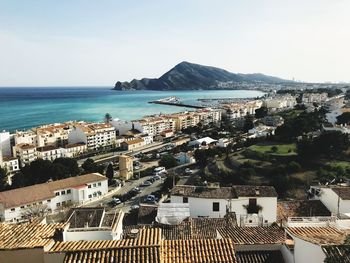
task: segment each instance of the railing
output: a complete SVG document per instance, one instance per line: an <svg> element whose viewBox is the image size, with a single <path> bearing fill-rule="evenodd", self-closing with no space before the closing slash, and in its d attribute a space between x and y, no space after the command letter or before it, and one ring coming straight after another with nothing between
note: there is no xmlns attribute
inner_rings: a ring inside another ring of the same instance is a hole
<svg viewBox="0 0 350 263"><path fill-rule="evenodd" d="M288 219L288 223L306 223L331 222L336 222L336 219L338 219L334 216L325 216L321 217L289 217Z"/></svg>

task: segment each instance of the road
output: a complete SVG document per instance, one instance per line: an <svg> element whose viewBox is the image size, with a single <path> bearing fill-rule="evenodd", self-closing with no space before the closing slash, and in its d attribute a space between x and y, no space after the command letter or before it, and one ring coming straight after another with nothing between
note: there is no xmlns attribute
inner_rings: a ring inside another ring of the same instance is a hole
<svg viewBox="0 0 350 263"><path fill-rule="evenodd" d="M154 176L149 176L138 179L126 182L124 186L116 193L111 193L106 195L100 199L93 201L83 205L83 207L91 207L102 206L109 207L108 204L112 199L112 195L121 195L125 194L135 187L139 187L143 182L149 179ZM135 204L139 204L145 197L155 191L159 190L161 186L164 181L164 178L156 181L150 186L144 187L140 187L141 192L136 196L129 200L109 210L109 211L122 210L123 212L127 212L130 210L131 206Z"/></svg>
<svg viewBox="0 0 350 263"><path fill-rule="evenodd" d="M142 152L142 153L146 153L151 151L156 150L165 146L167 146L171 144L171 142L167 143L163 143L159 142L160 143L153 143L144 147L140 148L135 151L123 151L113 152L105 154L97 155L87 158L81 159L77 161L79 166L81 166L88 158L95 160L96 164L107 163L113 161L114 161L121 155L126 154L134 156Z"/></svg>

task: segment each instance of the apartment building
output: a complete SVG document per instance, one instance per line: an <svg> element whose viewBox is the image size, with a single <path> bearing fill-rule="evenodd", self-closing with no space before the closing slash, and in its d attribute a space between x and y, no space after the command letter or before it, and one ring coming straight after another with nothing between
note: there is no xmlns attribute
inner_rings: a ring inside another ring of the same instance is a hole
<svg viewBox="0 0 350 263"><path fill-rule="evenodd" d="M115 129L111 124L101 123L80 123L74 126L73 126L71 131L68 136L68 140L69 144L84 143L87 145L87 150L96 150L107 147L111 147L115 145L116 139L116 133Z"/></svg>
<svg viewBox="0 0 350 263"><path fill-rule="evenodd" d="M1 132L0 133L0 154L2 154L4 156L11 156L12 154L11 148L11 144L10 133L5 131Z"/></svg>
<svg viewBox="0 0 350 263"><path fill-rule="evenodd" d="M108 191L108 179L100 174L96 173L88 174L40 184L20 188L2 192L0 192L0 217L1 221L10 221L14 222L24 220L30 210L40 206L45 207L47 212L57 210L66 205L73 204L80 204L97 198L107 193Z"/></svg>
<svg viewBox="0 0 350 263"><path fill-rule="evenodd" d="M49 145L48 146L38 147L36 148L37 152L37 158L41 158L40 159L52 161L58 158L60 158L65 156L65 152L64 148L60 148L55 146Z"/></svg>
<svg viewBox="0 0 350 263"><path fill-rule="evenodd" d="M139 120L137 120L133 122L134 128L145 134L147 134L153 136L157 136L161 134L164 130L170 130L175 131L176 127L176 125L175 120L171 117L163 115L159 116L153 116L145 117Z"/></svg>
<svg viewBox="0 0 350 263"><path fill-rule="evenodd" d="M4 168L9 174L13 174L18 171L19 171L20 167L18 158L14 157L6 156L1 156L0 154L0 167Z"/></svg>
<svg viewBox="0 0 350 263"><path fill-rule="evenodd" d="M81 143L68 144L64 146L64 157L73 158L82 154L86 152L87 150L87 146L86 144L81 142Z"/></svg>
<svg viewBox="0 0 350 263"><path fill-rule="evenodd" d="M316 102L318 103L326 101L328 98L328 94L326 93L303 93L302 96L302 102L305 103L311 103Z"/></svg>
<svg viewBox="0 0 350 263"><path fill-rule="evenodd" d="M232 121L235 119L241 118L246 116L247 115L253 115L255 114L255 110L260 108L263 104L264 103L260 100L256 100L252 101L245 101L240 103L236 103L224 104L222 106L224 113L228 120Z"/></svg>
<svg viewBox="0 0 350 263"><path fill-rule="evenodd" d="M36 146L37 144L37 136L35 132L29 130L27 131L16 131L16 134L15 132L14 137L15 145L24 144L30 144Z"/></svg>
<svg viewBox="0 0 350 263"><path fill-rule="evenodd" d="M42 146L52 145L60 147L68 143L68 136L72 128L71 128L74 123L75 122L69 122L65 123L58 123L41 126L35 129L34 130L37 136L36 142L38 147L44 147Z"/></svg>
<svg viewBox="0 0 350 263"><path fill-rule="evenodd" d="M19 159L20 165L22 167L29 164L38 158L37 153L36 146L32 144L22 143L18 144L16 144L13 148L13 155Z"/></svg>

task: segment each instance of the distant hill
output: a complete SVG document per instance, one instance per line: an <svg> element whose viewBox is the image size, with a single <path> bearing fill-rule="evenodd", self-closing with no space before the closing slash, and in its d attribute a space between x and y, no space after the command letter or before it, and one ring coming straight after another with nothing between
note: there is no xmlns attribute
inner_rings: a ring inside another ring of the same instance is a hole
<svg viewBox="0 0 350 263"><path fill-rule="evenodd" d="M180 63L157 79L144 78L140 80L135 79L130 82L122 82L118 81L115 85L114 89L117 90L187 90L210 89L223 89L234 88L234 85L242 82L253 83L285 83L290 81L258 73L254 74L248 74L232 73L222 69L214 67L200 65L187 62L182 62Z"/></svg>

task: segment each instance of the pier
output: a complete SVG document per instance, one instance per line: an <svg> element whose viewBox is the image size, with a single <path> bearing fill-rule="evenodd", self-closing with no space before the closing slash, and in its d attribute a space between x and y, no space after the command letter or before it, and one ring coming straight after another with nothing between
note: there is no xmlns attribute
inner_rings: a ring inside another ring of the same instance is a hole
<svg viewBox="0 0 350 263"><path fill-rule="evenodd" d="M155 104L160 104L174 106L182 107L193 108L199 109L206 108L205 106L196 105L188 104L181 103L180 99L176 97L169 97L165 98L153 101L148 102L148 103Z"/></svg>

